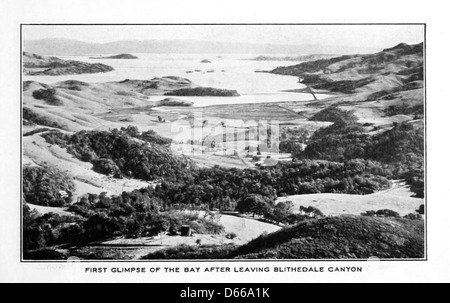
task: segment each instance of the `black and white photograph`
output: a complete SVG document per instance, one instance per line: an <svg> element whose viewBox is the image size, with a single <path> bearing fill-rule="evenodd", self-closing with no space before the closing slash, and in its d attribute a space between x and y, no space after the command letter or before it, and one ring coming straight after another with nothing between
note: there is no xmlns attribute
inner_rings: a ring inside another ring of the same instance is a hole
<svg viewBox="0 0 450 303"><path fill-rule="evenodd" d="M64 260L75 257L81 260L236 259L425 259L425 184L424 179L425 109L424 52L425 26L421 24L246 25L242 24L216 25L36 25L22 25L22 165L23 217L22 226L23 260Z"/></svg>

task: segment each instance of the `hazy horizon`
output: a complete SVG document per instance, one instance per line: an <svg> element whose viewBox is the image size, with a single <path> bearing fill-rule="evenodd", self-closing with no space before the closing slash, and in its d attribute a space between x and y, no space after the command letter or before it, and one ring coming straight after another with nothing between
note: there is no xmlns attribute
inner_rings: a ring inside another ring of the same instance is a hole
<svg viewBox="0 0 450 303"><path fill-rule="evenodd" d="M418 25L289 25L23 25L23 41L31 41L47 39L59 39L74 40L85 43L104 44L115 42L130 41L192 41L216 43L241 43L259 45L285 45L294 46L317 45L331 46L337 48L354 49L356 53L361 49L382 49L396 45L401 42L411 44L423 42L424 38L424 25Z"/></svg>

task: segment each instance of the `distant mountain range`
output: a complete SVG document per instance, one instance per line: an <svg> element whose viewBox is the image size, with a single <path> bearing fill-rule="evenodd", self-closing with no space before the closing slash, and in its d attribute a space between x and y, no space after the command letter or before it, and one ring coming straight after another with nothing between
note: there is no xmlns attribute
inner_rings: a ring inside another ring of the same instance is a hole
<svg viewBox="0 0 450 303"><path fill-rule="evenodd" d="M268 56L264 56L262 55L255 58L248 60L259 61L314 61L324 59L328 59L330 58L337 57L336 55L326 54L309 54L311 55L295 56L288 56L280 57Z"/></svg>
<svg viewBox="0 0 450 303"><path fill-rule="evenodd" d="M24 51L46 55L95 55L125 53L185 53L244 54L291 54L299 55L332 53L333 54L371 53L381 50L372 48L313 44L297 45L265 44L258 44L231 42L198 41L192 40L141 40L119 41L104 43L90 43L74 40L56 38L58 39L24 40Z"/></svg>

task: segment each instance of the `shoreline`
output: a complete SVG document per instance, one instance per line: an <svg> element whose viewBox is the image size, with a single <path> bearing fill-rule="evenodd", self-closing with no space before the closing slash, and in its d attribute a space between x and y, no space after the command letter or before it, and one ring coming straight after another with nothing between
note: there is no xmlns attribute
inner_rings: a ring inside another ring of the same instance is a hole
<svg viewBox="0 0 450 303"><path fill-rule="evenodd" d="M344 95L346 94L324 90L314 90L314 94L317 95L323 95L340 96ZM297 89L293 89L285 90L281 90L281 92L296 93L304 93L311 94L311 91L307 88L301 88Z"/></svg>

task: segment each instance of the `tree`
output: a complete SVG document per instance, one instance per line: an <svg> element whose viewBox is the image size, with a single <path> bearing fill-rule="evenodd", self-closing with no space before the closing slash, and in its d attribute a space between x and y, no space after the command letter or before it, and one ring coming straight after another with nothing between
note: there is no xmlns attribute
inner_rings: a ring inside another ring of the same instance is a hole
<svg viewBox="0 0 450 303"><path fill-rule="evenodd" d="M270 211L274 204L273 199L259 195L249 195L244 198L238 202L236 210L242 213L252 213L253 216L258 215L263 215Z"/></svg>
<svg viewBox="0 0 450 303"><path fill-rule="evenodd" d="M45 247L46 241L44 236L43 227L37 222L38 214L34 209L32 212L28 205L27 206L24 202L23 207L23 250L25 251Z"/></svg>
<svg viewBox="0 0 450 303"><path fill-rule="evenodd" d="M299 212L309 217L320 217L325 215L317 208L310 206L306 207L302 206L300 206L299 210L301 211Z"/></svg>
<svg viewBox="0 0 450 303"><path fill-rule="evenodd" d="M417 213L423 215L425 212L425 208L423 203L422 205L420 205L418 210L416 210Z"/></svg>
<svg viewBox="0 0 450 303"><path fill-rule="evenodd" d="M272 219L276 221L281 223L285 223L288 221L288 217L292 214L292 210L294 206L292 202L291 201L288 201L284 202L280 202L276 204L273 210L273 212Z"/></svg>
<svg viewBox="0 0 450 303"><path fill-rule="evenodd" d="M88 239L92 241L100 240L104 240L112 236L114 232L119 231L121 227L117 223L114 218L109 217L106 213L96 213L87 220L84 225L85 232Z"/></svg>

